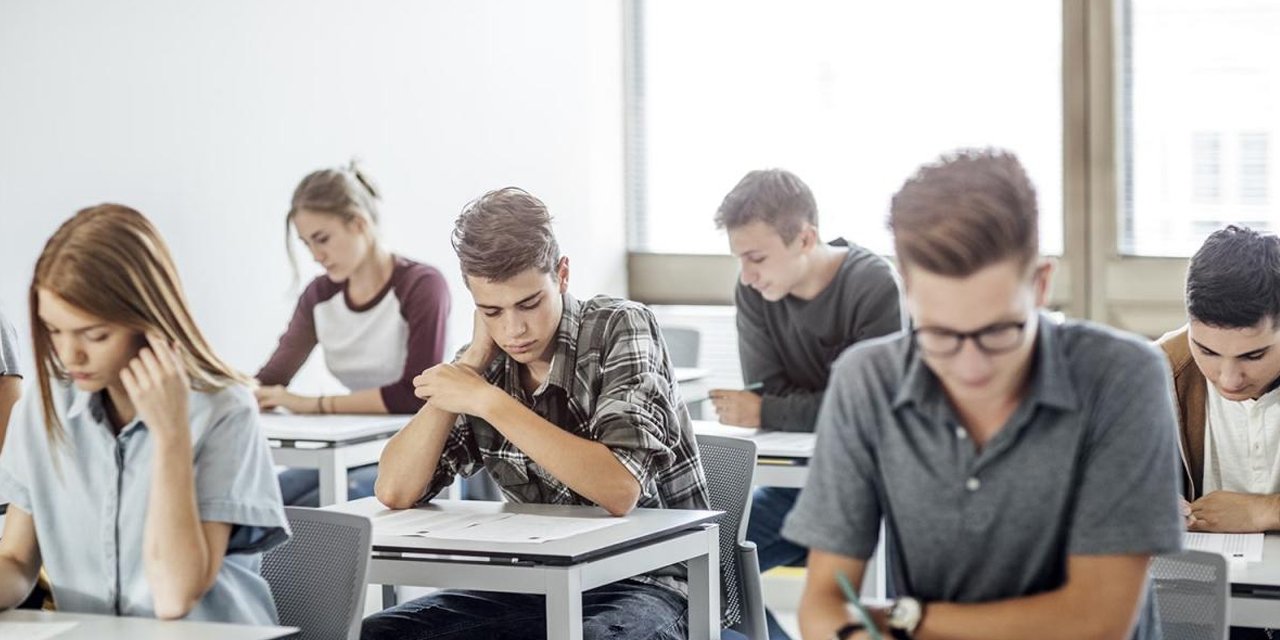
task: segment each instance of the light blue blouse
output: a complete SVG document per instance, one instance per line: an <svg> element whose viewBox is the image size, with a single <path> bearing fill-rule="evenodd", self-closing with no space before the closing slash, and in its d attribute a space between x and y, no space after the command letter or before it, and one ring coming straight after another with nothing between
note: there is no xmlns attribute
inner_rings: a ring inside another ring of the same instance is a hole
<svg viewBox="0 0 1280 640"><path fill-rule="evenodd" d="M0 498L32 515L43 560L58 608L64 611L146 617L155 617L152 593L144 572L143 541L154 454L153 440L144 422L136 419L113 436L100 395L81 392L68 382L53 381L53 402L68 438L52 447L45 432L39 395L34 388L25 393L14 411L0 459ZM247 388L236 386L209 393L190 392L189 403L195 470L196 499L201 520L233 524L226 556L213 586L194 607L187 619L265 625L278 621L269 587L260 575L261 553L289 538L288 526L266 439L261 432L256 403Z"/></svg>

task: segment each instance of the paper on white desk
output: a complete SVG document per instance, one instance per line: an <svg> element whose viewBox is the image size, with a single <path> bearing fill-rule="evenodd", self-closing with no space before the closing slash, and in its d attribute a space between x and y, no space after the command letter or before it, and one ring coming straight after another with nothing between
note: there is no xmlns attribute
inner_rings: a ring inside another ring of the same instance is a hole
<svg viewBox="0 0 1280 640"><path fill-rule="evenodd" d="M405 536L493 542L538 543L561 539L601 529L621 523L624 519L611 517L589 518L506 513L492 514L465 514L415 510L401 512L379 519L375 530L378 535Z"/></svg>
<svg viewBox="0 0 1280 640"><path fill-rule="evenodd" d="M79 623L75 622L58 622L54 623L38 622L0 622L0 638L7 640L47 640L58 636L74 628Z"/></svg>
<svg viewBox="0 0 1280 640"><path fill-rule="evenodd" d="M1185 532L1184 537L1184 546L1189 550L1195 550L1216 553L1222 555L1228 559L1247 562L1262 562L1264 534L1260 533L1242 534L1230 534Z"/></svg>

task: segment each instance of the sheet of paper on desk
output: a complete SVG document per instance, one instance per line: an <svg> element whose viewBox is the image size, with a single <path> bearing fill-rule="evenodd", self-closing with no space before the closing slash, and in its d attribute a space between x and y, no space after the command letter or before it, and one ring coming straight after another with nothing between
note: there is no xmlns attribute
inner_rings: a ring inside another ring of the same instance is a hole
<svg viewBox="0 0 1280 640"><path fill-rule="evenodd" d="M43 623L33 622L0 622L0 639L9 640L45 640L52 639L74 628L79 623L73 622Z"/></svg>
<svg viewBox="0 0 1280 640"><path fill-rule="evenodd" d="M611 517L589 518L546 516L527 514L453 514L422 510L407 510L379 519L375 531L379 535L408 536L479 541L536 543L565 538L601 529L621 523L624 519Z"/></svg>
<svg viewBox="0 0 1280 640"><path fill-rule="evenodd" d="M1262 562L1264 534L1260 533L1242 534L1228 534L1185 532L1184 537L1184 547L1189 550L1196 550L1217 553L1231 560L1250 562Z"/></svg>

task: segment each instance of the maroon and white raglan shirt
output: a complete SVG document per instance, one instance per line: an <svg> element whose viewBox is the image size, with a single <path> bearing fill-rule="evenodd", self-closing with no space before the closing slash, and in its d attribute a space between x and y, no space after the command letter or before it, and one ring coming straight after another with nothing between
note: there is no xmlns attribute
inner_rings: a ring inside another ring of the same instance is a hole
<svg viewBox="0 0 1280 640"><path fill-rule="evenodd" d="M396 256L390 281L371 301L359 306L353 305L348 297L346 283L336 283L325 276L316 277L303 292L292 318L275 351L256 377L263 385L287 385L317 344L321 345L328 370L351 391L379 388L383 402L390 413L417 413L423 402L414 395L413 378L424 370L441 362L444 356L446 323L450 308L450 297L446 281L440 272L433 267Z"/></svg>

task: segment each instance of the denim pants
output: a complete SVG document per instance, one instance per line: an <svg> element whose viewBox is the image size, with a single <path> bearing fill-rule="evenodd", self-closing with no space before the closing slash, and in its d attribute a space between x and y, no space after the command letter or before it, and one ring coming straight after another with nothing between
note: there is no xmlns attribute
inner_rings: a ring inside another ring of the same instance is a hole
<svg viewBox="0 0 1280 640"><path fill-rule="evenodd" d="M757 545L757 552L762 573L778 566L802 566L809 550L782 538L781 531L786 517L794 506L799 494L800 489L770 487L758 487L754 491L746 538ZM789 636L777 622L771 612L765 612L770 640L790 640Z"/></svg>
<svg viewBox="0 0 1280 640"><path fill-rule="evenodd" d="M361 640L488 640L546 640L545 597L538 595L462 590L444 590L380 612L363 619ZM583 635L586 640L682 640L687 637L687 602L685 597L673 589L632 580L626 580L583 592L582 597Z"/></svg>
<svg viewBox="0 0 1280 640"><path fill-rule="evenodd" d="M296 468L282 471L278 477L284 504L290 506L319 507L319 481L318 470ZM463 498L470 500L483 500L496 501L501 499L500 490L488 474L483 471L468 478L460 478ZM348 500L353 500L374 495L374 486L377 478L378 464L372 464L351 469L348 473Z"/></svg>

